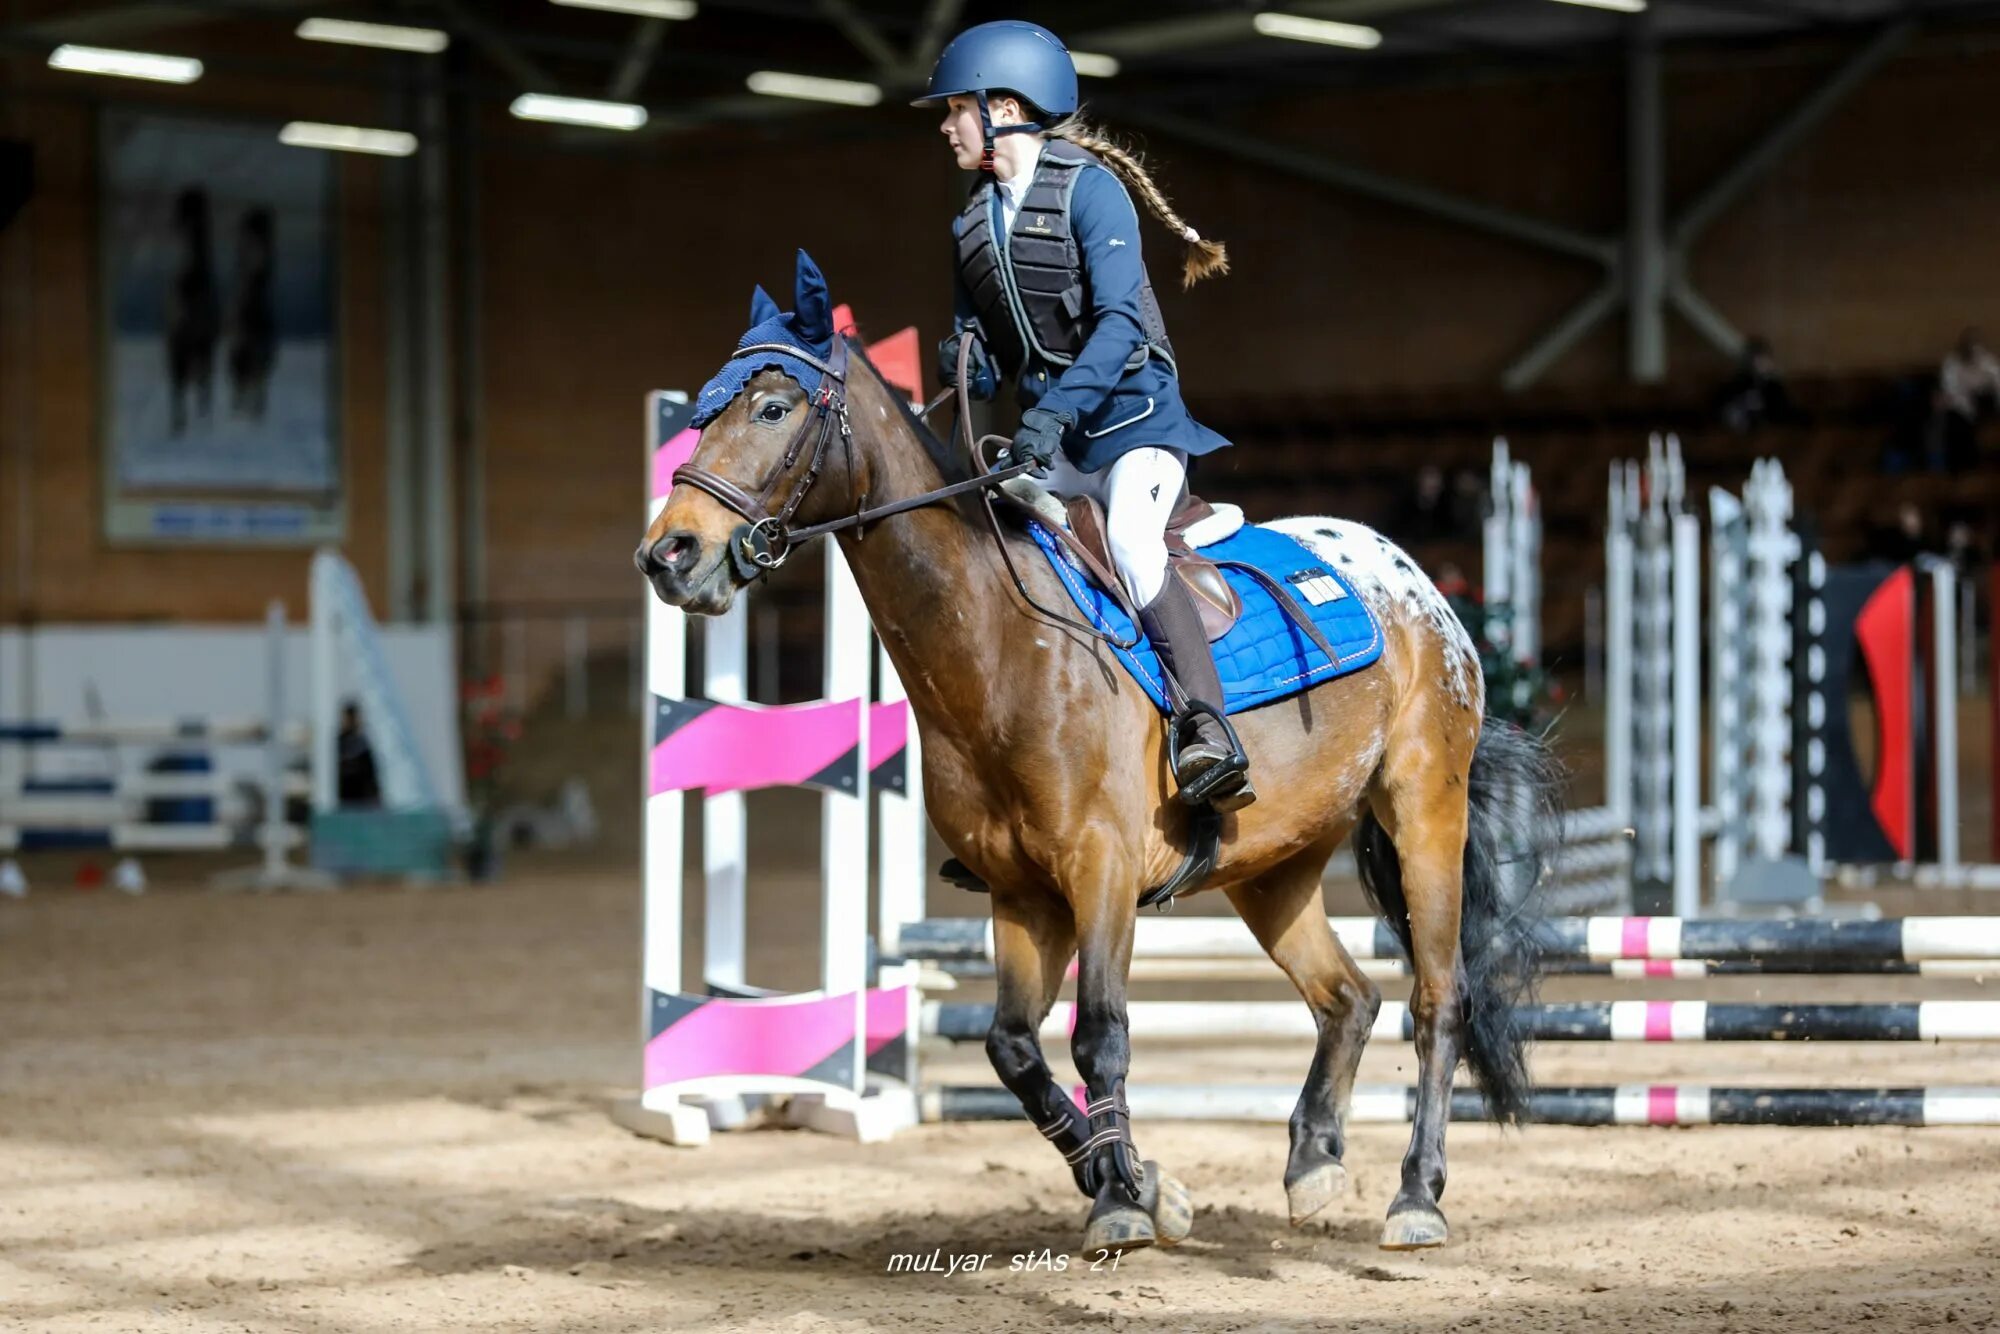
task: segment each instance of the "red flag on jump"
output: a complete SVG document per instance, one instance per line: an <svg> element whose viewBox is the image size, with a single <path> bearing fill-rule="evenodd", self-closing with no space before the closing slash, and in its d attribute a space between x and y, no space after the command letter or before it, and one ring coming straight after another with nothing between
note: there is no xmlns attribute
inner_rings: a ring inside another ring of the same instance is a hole
<svg viewBox="0 0 2000 1334"><path fill-rule="evenodd" d="M913 325L868 346L868 354L888 383L903 391L912 401L921 402L923 398L920 346L917 329Z"/></svg>
<svg viewBox="0 0 2000 1334"><path fill-rule="evenodd" d="M867 353L888 383L904 392L911 401L921 403L923 396L920 346L917 328L912 326L866 346ZM836 333L852 336L859 332L851 306L842 303L834 308L832 320Z"/></svg>

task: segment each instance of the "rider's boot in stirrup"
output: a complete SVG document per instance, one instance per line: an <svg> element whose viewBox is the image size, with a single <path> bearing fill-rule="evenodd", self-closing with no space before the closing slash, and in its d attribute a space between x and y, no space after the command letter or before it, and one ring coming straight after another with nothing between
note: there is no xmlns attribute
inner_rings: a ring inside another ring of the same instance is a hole
<svg viewBox="0 0 2000 1334"><path fill-rule="evenodd" d="M1239 810L1257 799L1247 773L1247 758L1232 728L1223 718L1223 693L1208 642L1191 596L1176 576L1170 573L1159 595L1139 611L1142 626L1185 699L1173 719L1175 777L1182 801L1193 806L1206 801L1222 812Z"/></svg>

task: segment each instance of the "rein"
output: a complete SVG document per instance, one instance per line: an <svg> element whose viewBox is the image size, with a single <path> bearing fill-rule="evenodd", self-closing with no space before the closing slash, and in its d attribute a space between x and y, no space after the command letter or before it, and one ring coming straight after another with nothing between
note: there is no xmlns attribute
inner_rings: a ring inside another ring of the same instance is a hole
<svg viewBox="0 0 2000 1334"><path fill-rule="evenodd" d="M978 475L872 508L865 492L855 513L816 524L794 527L791 521L819 477L836 434L853 474L853 438L847 398L848 341L836 335L830 359L824 360L786 343L758 343L738 349L730 359L776 353L802 361L822 373L822 384L811 396L811 411L754 494L730 479L689 462L676 469L672 481L694 486L746 520L730 542L728 554L745 581L782 566L799 543L978 492L990 529L1018 594L1038 613L1122 650L1138 644L1138 618L1119 580L1111 579L1106 590L1135 625L1130 639L1043 605L1031 594L1016 564L997 517L994 495L1004 483L1029 473L1035 465L1023 462L989 472L984 451L992 441L1011 446L1009 438L995 433L973 438L968 380L971 340L961 339L956 390L957 415L964 444ZM784 500L773 509L780 485L810 448L806 468ZM947 387L923 409L920 418L933 412L955 392ZM1049 529L1071 552L1079 550L1066 532Z"/></svg>

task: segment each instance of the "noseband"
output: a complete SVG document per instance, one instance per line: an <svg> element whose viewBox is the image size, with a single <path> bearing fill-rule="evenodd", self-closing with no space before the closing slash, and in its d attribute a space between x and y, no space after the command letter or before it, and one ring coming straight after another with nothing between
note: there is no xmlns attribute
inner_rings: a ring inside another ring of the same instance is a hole
<svg viewBox="0 0 2000 1334"><path fill-rule="evenodd" d="M835 336L830 360L824 361L790 344L758 343L736 350L731 359L776 354L801 361L822 372L821 386L810 395L811 411L787 446L779 461L754 494L727 478L687 462L673 473L674 484L687 483L708 494L747 521L732 537L728 554L745 581L783 564L796 544L828 529L825 525L795 530L790 523L822 471L829 446L837 432L852 469L852 435L846 395L847 343L843 337ZM773 510L772 505L789 474L809 449L811 457L787 498Z"/></svg>

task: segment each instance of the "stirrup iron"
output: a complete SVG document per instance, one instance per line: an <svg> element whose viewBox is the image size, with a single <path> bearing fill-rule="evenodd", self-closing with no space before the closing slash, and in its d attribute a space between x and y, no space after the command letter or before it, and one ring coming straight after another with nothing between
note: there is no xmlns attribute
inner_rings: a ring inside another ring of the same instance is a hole
<svg viewBox="0 0 2000 1334"><path fill-rule="evenodd" d="M1168 737L1169 763L1178 785L1180 779L1182 750L1187 738L1193 734L1195 720L1203 714L1214 720L1223 732L1231 752L1227 757L1211 765L1179 788L1178 797L1185 805L1201 806L1222 788L1236 786L1235 780L1246 774L1249 766L1247 755L1235 730L1222 713L1207 703L1191 700L1174 714Z"/></svg>

